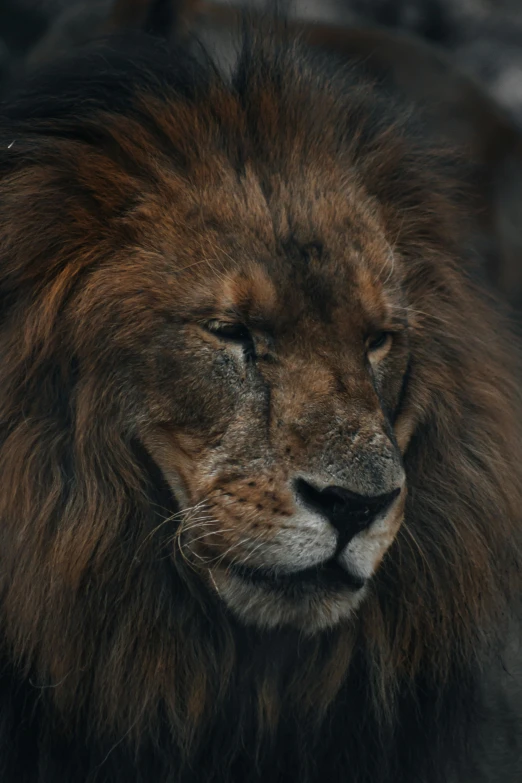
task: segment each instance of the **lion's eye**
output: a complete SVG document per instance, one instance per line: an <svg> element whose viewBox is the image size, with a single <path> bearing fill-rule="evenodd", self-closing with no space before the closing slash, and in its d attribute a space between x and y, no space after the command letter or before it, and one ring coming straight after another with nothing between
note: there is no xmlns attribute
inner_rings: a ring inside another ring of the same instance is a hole
<svg viewBox="0 0 522 783"><path fill-rule="evenodd" d="M242 323L213 320L205 324L206 329L224 341L241 345L245 349L245 354L249 357L255 356L255 346L253 338L249 330Z"/></svg>
<svg viewBox="0 0 522 783"><path fill-rule="evenodd" d="M382 355L389 350L393 341L393 336L391 332L384 331L380 331L370 337L367 342L367 350L370 355L374 354L375 355L380 354Z"/></svg>

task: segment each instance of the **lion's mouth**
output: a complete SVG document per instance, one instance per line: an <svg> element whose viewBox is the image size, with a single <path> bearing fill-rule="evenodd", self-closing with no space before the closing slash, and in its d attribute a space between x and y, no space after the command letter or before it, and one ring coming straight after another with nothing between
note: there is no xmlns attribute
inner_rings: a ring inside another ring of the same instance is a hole
<svg viewBox="0 0 522 783"><path fill-rule="evenodd" d="M345 590L359 591L364 587L366 580L349 572L336 561L332 560L317 566L308 568L297 572L285 573L265 570L257 568L253 569L237 563L230 566L230 571L244 581L274 590L285 591L325 589L330 591Z"/></svg>

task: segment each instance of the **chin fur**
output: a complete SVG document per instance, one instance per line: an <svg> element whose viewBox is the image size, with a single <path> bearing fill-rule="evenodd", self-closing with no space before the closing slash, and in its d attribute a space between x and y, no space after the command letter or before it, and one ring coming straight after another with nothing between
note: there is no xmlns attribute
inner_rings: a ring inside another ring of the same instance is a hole
<svg viewBox="0 0 522 783"><path fill-rule="evenodd" d="M334 590L296 586L292 589L276 590L258 583L251 583L233 574L221 572L213 574L214 587L225 604L240 621L248 625L253 625L264 630L272 630L280 628L294 628L307 635L311 635L330 629L352 617L366 595L366 587L355 591L347 587Z"/></svg>

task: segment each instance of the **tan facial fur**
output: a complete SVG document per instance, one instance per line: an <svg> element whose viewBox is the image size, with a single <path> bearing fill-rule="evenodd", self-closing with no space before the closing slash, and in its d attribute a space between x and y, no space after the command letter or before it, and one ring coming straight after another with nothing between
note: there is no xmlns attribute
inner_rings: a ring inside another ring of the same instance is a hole
<svg viewBox="0 0 522 783"><path fill-rule="evenodd" d="M205 412L205 429L182 421L169 421L167 413L144 427L140 436L152 457L160 467L180 505L181 522L175 541L175 555L183 557L241 620L264 627L292 625L311 633L350 617L364 597L368 583L394 539L401 522L406 490L400 450L395 440L392 419L408 357L407 314L400 291L400 272L382 230L370 215L346 216L339 202L339 219L348 218L356 236L368 235L368 242L346 243L346 235L327 225L312 243L299 242L297 226L289 243L282 243L272 227L271 210L254 179L234 200L237 206L243 199L257 219L239 214L244 231L238 258L225 244L214 246L219 274L203 263L201 274L191 268L191 281L198 292L198 310L185 315L183 351L195 365L189 377L195 407ZM349 526L349 505L339 532L322 510L306 502L295 485L302 480L319 493L335 486L369 499L400 489L400 495L365 528L342 538L342 525ZM308 577L302 584L298 576L307 569L320 569L334 562L347 573L346 583L325 584ZM307 209L320 215L320 206L308 198ZM290 205L278 203L274 208L284 216ZM224 202L217 191L215 202Z"/></svg>

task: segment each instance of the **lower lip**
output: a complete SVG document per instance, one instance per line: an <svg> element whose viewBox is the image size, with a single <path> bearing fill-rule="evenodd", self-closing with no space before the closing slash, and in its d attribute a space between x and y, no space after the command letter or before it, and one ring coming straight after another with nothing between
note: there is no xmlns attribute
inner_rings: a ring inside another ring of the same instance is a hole
<svg viewBox="0 0 522 783"><path fill-rule="evenodd" d="M236 564L230 566L231 571L245 581L278 590L293 589L301 587L310 588L320 588L332 590L349 589L355 592L363 588L365 580L348 572L336 563L329 563L322 566L307 569L293 573L277 573L259 570L255 570Z"/></svg>

